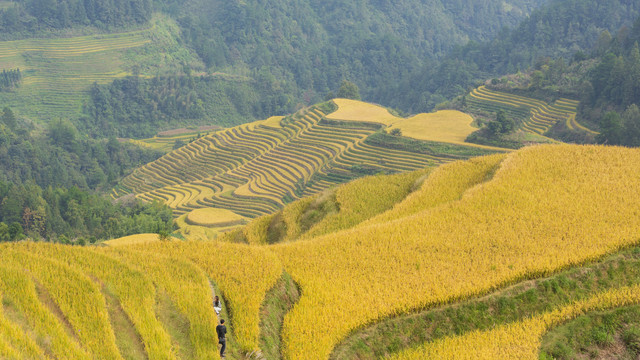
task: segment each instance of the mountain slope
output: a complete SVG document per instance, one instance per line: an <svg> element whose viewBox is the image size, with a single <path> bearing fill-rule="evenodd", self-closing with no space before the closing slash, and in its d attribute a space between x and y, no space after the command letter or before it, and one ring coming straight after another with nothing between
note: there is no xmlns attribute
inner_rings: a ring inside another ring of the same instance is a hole
<svg viewBox="0 0 640 360"><path fill-rule="evenodd" d="M501 150L492 148L474 148L472 144L443 144L399 139L399 145L372 142L372 138L384 136L380 130L390 121L402 123L403 119L393 116L385 108L365 103L337 99L338 111L327 116L324 115L333 110L330 103L304 110L284 119L276 118L231 128L205 136L164 156L158 160L138 169L124 179L112 194L115 198L131 194L148 201L159 200L168 204L179 215L204 207L226 208L244 216L253 217L273 213L285 204L301 197L317 193L334 185L360 176L384 172L407 171ZM356 106L356 117L344 116L343 103ZM367 116L367 110L385 115L385 119ZM365 108L365 113L357 112Z"/></svg>
<svg viewBox="0 0 640 360"><path fill-rule="evenodd" d="M5 353L23 348L37 354L35 346L58 355L67 343L79 357L119 356L121 344L110 320L115 307L121 306L151 357L156 352L181 358L190 352L217 357L210 341L217 319L211 305L212 295L209 277L223 296L224 315L230 322L230 357L241 357L259 348L261 306L269 289L276 284L286 270L301 289L300 299L286 315L281 336L285 358L328 359L333 347L355 329L391 317L445 303L458 302L527 279L536 278L601 257L638 243L640 183L635 171L640 165L640 153L634 149L595 146L547 145L446 165L432 172L422 186L388 212L352 228L301 241L269 246L254 246L216 241L158 241L109 247L83 248L31 242L1 245L0 288L4 318L0 318L0 331L14 329L2 337ZM592 305L602 304L609 308L635 301L637 292L623 287L638 283L626 281L624 266L609 262L599 267L594 285L617 296L601 298L593 291L568 297L574 300L593 298ZM571 289L571 280L560 278L540 284L552 290ZM590 305L566 310L566 315L595 308ZM171 345L184 336L186 353ZM453 320L465 329L471 319ZM42 333L51 334L51 342L38 340ZM552 310L563 308L559 303L549 302ZM504 298L506 311L515 300ZM485 336L466 332L465 339ZM354 202L368 201L367 197L353 197ZM79 316L87 308L93 309L88 316ZM387 178L370 178L384 183ZM526 314L541 314L537 309ZM463 355L465 349L453 348Z"/></svg>

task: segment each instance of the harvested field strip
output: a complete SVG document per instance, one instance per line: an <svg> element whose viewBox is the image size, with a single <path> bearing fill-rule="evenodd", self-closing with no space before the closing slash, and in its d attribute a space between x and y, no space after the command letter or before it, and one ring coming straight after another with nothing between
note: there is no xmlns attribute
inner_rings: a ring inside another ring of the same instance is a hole
<svg viewBox="0 0 640 360"><path fill-rule="evenodd" d="M346 133L337 129L320 129L317 127L315 127L308 132L315 135L327 137L332 140L341 140L345 141L350 142L356 141L364 138L370 134L352 134Z"/></svg>
<svg viewBox="0 0 640 360"><path fill-rule="evenodd" d="M253 202L249 202L249 206L246 207L249 208L253 207L257 209L261 209L271 211L277 210L280 207L271 200L258 198L256 197L251 197L252 201ZM231 197L230 194L221 194L218 198L225 201L235 203L241 206L247 205L246 199L240 199L235 197Z"/></svg>
<svg viewBox="0 0 640 360"><path fill-rule="evenodd" d="M346 144L336 144L328 142L327 143L325 139L312 137L301 134L295 141L296 145L301 143L310 145L311 146L321 147L330 152L332 158L342 152L346 148Z"/></svg>
<svg viewBox="0 0 640 360"><path fill-rule="evenodd" d="M250 202L254 202L258 201L268 206L272 209L271 212L277 211L279 209L283 206L283 202L282 202L281 198L276 197L271 195L265 196L261 196L254 194L249 195L235 194L234 192L234 198L241 200L245 200ZM249 189L251 192L251 184L249 184Z"/></svg>
<svg viewBox="0 0 640 360"><path fill-rule="evenodd" d="M239 195L254 196L274 197L276 199L281 199L287 196L288 192L285 186L279 187L275 186L271 183L266 180L263 175L259 175L255 178L246 185L235 190L239 192ZM243 188L249 193L243 193Z"/></svg>
<svg viewBox="0 0 640 360"><path fill-rule="evenodd" d="M262 153L266 152L271 149L275 146L275 141L273 144L261 138L256 138L253 134L247 133L244 130L236 128L231 129L232 136L243 144L251 144L256 148Z"/></svg>
<svg viewBox="0 0 640 360"><path fill-rule="evenodd" d="M329 156L323 156L323 154L314 148L303 148L295 146L291 144L283 144L273 153L278 156L289 157L294 158L307 165L308 169L318 169L329 160Z"/></svg>
<svg viewBox="0 0 640 360"><path fill-rule="evenodd" d="M495 113L501 110L505 111L506 114L517 120L522 121L530 115L530 111L527 109L521 109L515 108L509 105L498 105L494 102L471 98L468 101L471 106L470 107L476 111Z"/></svg>
<svg viewBox="0 0 640 360"><path fill-rule="evenodd" d="M243 142L236 138L231 129L218 134L221 141L233 151L238 152L242 154L246 154L246 158L250 159L261 154L262 152L260 149L253 146L247 146ZM255 143L248 143L248 145L255 145Z"/></svg>
<svg viewBox="0 0 640 360"><path fill-rule="evenodd" d="M254 163L256 166L263 167L277 171L281 176L290 181L294 183L299 179L304 177L304 174L295 166L289 162L281 162L275 161L269 156L263 156L255 160Z"/></svg>
<svg viewBox="0 0 640 360"><path fill-rule="evenodd" d="M279 146L279 148L288 151L301 153L311 158L321 159L321 163L324 163L330 160L335 154L332 148L328 147L323 144L314 142L304 142L292 139L292 140Z"/></svg>
<svg viewBox="0 0 640 360"><path fill-rule="evenodd" d="M236 191L243 192L243 188L248 190L247 184L254 184L253 188L253 192L257 195L274 195L280 197L286 196L286 184L281 184L284 186L277 186L272 182L268 180L268 175L261 173L255 172L247 175L249 181L245 184L237 188Z"/></svg>
<svg viewBox="0 0 640 360"><path fill-rule="evenodd" d="M525 104L531 107L543 107L547 105L545 102L539 100L521 96L510 94L502 93L495 91L490 90L483 86L482 86L477 89L476 94L481 94L484 96L489 97L495 99L502 99L506 102L513 102L517 104Z"/></svg>
<svg viewBox="0 0 640 360"><path fill-rule="evenodd" d="M183 204L188 202L192 195L190 191L186 189L180 188L178 185L173 187L162 189L170 194L172 194L175 198L175 200L169 204L168 203L169 207L176 208L180 207Z"/></svg>
<svg viewBox="0 0 640 360"><path fill-rule="evenodd" d="M225 138L226 141L228 141L229 145L247 154L248 158L253 158L259 156L265 152L262 148L259 143L246 139L238 138L237 135L230 131Z"/></svg>

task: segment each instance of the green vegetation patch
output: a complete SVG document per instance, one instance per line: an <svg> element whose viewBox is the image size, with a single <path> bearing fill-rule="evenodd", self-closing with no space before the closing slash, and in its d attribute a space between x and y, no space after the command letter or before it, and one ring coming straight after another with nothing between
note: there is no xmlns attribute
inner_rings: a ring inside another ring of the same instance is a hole
<svg viewBox="0 0 640 360"><path fill-rule="evenodd" d="M381 132L376 132L366 139L364 143L385 148L407 151L416 153L434 155L456 159L460 159L497 153L497 151L466 146L428 141L416 140L399 136L395 136Z"/></svg>
<svg viewBox="0 0 640 360"><path fill-rule="evenodd" d="M300 291L290 275L284 272L281 278L266 295L260 313L261 320L260 325L260 348L265 359L282 359L281 351L282 341L280 336L284 318L289 311L298 300L300 296Z"/></svg>

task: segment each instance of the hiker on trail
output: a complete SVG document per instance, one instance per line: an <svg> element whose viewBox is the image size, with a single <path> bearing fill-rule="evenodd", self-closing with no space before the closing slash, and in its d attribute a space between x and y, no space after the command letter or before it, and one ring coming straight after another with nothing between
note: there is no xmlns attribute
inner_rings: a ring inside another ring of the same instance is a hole
<svg viewBox="0 0 640 360"><path fill-rule="evenodd" d="M226 348L226 334L227 330L225 324L224 326L225 320L223 319L220 320L220 325L216 326L216 331L218 336L219 342L220 345L221 343L220 357L223 358L225 357L224 353Z"/></svg>
<svg viewBox="0 0 640 360"><path fill-rule="evenodd" d="M221 311L222 310L220 301L218 296L215 296L213 303L214 309L216 313L216 315L219 315Z"/></svg>

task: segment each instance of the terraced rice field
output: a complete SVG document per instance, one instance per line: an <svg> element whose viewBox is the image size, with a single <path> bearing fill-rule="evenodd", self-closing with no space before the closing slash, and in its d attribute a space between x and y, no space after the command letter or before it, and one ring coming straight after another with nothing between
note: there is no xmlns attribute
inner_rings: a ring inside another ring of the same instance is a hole
<svg viewBox="0 0 640 360"><path fill-rule="evenodd" d="M459 159L455 156L422 154L383 148L364 143L365 139L376 131L376 127L358 122L340 123L321 121L326 115L316 108L310 108L285 119L273 118L224 130L198 139L135 171L124 179L111 195L115 198L134 193L138 198L148 201L158 200L169 205L179 217L196 209L208 207L226 209L245 217L252 218L275 212L286 203L323 190L354 178L354 168L366 168L375 173L408 171L444 163Z"/></svg>
<svg viewBox="0 0 640 360"><path fill-rule="evenodd" d="M83 98L87 96L85 92L93 82L106 83L116 78L128 75L122 60L123 51L144 46L152 41L150 36L151 30L141 30L124 33L51 39L31 39L0 42L0 69L20 69L23 75L23 82L15 92L0 92L0 103L17 110L22 115L38 120L45 120L63 117L80 112Z"/></svg>
<svg viewBox="0 0 640 360"><path fill-rule="evenodd" d="M470 93L467 100L472 109L479 110L484 112L495 113L502 109L510 117L516 121L519 129L527 133L543 135L554 125L559 122L565 123L569 129L579 130L594 133L595 132L577 123L575 119L577 112L578 101L562 98L557 100L551 104L532 98L525 97L488 89L483 85Z"/></svg>
<svg viewBox="0 0 640 360"><path fill-rule="evenodd" d="M162 151L167 153L173 150L177 142L181 142L185 144L204 135L205 136L218 130L218 127L205 126L198 129L199 130L184 129L184 131L176 131L175 133L169 132L165 132L157 135L151 138L143 139L139 140L135 139L128 139L128 141L136 145Z"/></svg>

